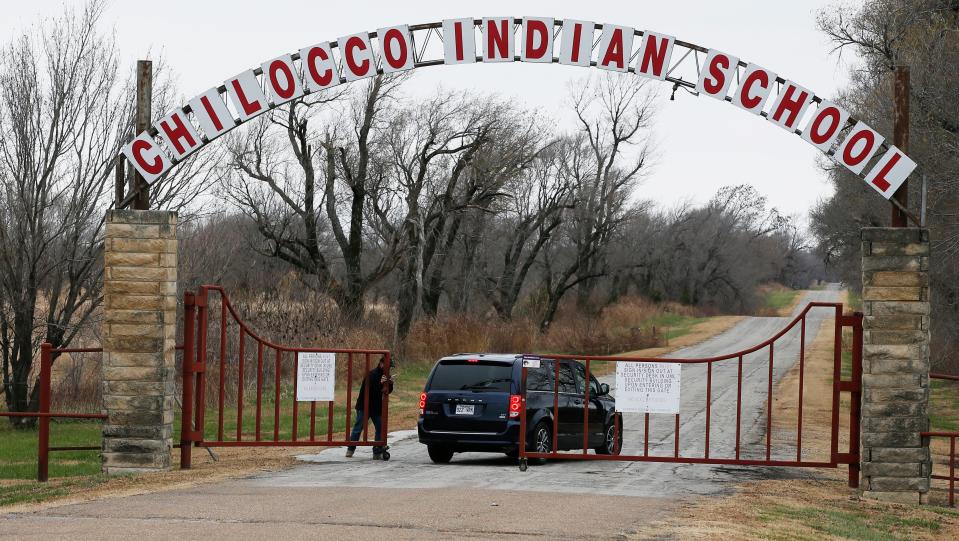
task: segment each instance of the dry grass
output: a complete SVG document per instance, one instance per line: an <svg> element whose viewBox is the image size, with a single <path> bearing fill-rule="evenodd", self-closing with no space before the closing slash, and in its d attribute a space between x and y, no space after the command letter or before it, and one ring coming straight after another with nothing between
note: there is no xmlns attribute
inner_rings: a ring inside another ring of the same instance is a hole
<svg viewBox="0 0 959 541"><path fill-rule="evenodd" d="M459 314L418 321L404 344L398 348L412 362L430 362L443 356L461 352L494 352L509 353L540 352L606 355L665 345L668 339L664 326L657 323L661 320L679 321L686 325L707 314L702 310L671 303L655 303L639 297L626 297L605 308L597 316L579 312L571 303L564 306L556 320L545 333L540 333L534 320L521 317L507 322L492 316Z"/></svg>

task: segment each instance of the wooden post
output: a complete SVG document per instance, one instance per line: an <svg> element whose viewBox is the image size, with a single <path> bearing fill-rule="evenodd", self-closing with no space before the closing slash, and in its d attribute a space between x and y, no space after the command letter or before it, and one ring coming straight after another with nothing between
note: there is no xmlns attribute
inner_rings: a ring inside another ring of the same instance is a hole
<svg viewBox="0 0 959 541"><path fill-rule="evenodd" d="M124 199L125 191L125 163L122 156L118 156L115 171L115 198L114 207L118 209Z"/></svg>
<svg viewBox="0 0 959 541"><path fill-rule="evenodd" d="M152 82L152 61L140 59L137 63L135 135L149 129L151 122ZM149 210L150 191L145 180L138 172L134 171L132 178L131 192L134 193L133 210Z"/></svg>
<svg viewBox="0 0 959 541"><path fill-rule="evenodd" d="M894 144L905 154L909 151L910 107L910 70L908 66L900 65L895 67L893 84L894 104ZM906 213L896 206L892 205L891 223L892 227L907 227L907 218ZM901 204L902 208L908 208L908 179L897 189L892 198Z"/></svg>

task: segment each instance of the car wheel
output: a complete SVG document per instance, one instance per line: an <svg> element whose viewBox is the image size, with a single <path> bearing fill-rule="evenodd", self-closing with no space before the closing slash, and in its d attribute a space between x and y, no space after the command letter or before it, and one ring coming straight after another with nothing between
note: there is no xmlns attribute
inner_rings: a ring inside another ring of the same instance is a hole
<svg viewBox="0 0 959 541"><path fill-rule="evenodd" d="M604 435L604 441L602 445L594 449L597 454L610 455L617 455L621 453L623 437L621 427L617 434L615 422L609 424L606 428Z"/></svg>
<svg viewBox="0 0 959 541"><path fill-rule="evenodd" d="M454 453L450 448L433 445L428 445L427 448L430 459L435 463L440 464L449 463Z"/></svg>
<svg viewBox="0 0 959 541"><path fill-rule="evenodd" d="M547 423L541 420L536 426L532 434L532 441L528 448L530 451L540 453L551 453L553 449L552 433L551 426ZM545 464L546 459L540 458L536 459L531 459L531 463L540 465Z"/></svg>

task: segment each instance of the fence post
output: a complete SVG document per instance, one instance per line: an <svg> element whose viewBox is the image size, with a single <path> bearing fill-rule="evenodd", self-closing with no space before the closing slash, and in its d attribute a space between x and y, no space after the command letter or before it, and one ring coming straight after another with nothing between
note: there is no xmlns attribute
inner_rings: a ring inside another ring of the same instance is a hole
<svg viewBox="0 0 959 541"><path fill-rule="evenodd" d="M853 387L850 397L850 416L849 449L853 457L848 470L848 484L850 488L859 488L861 471L861 442L860 438L861 426L862 378L863 330L864 315L860 312L855 312L852 317L853 327L852 362L852 371L851 375Z"/></svg>
<svg viewBox="0 0 959 541"><path fill-rule="evenodd" d="M381 412L381 433L384 443L383 448L387 448L388 438L389 401L391 380L391 374L392 362L391 355L388 351L384 356L384 373L388 380L386 385L383 389L382 405Z"/></svg>
<svg viewBox="0 0 959 541"><path fill-rule="evenodd" d="M52 344L46 342L41 345L40 370L39 414L50 414L51 377L52 358L51 354ZM45 415L39 418L38 451L38 482L44 482L48 481L49 434L50 417Z"/></svg>
<svg viewBox="0 0 959 541"><path fill-rule="evenodd" d="M180 451L180 469L190 469L192 465L192 428L193 414L194 360L195 346L194 342L195 324L195 295L191 292L185 292L184 297L184 342L182 362L182 401Z"/></svg>

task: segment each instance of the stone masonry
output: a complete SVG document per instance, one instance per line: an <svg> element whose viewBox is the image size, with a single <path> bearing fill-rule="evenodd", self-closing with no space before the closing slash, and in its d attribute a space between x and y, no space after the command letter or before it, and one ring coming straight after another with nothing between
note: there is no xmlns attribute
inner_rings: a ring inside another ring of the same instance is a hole
<svg viewBox="0 0 959 541"><path fill-rule="evenodd" d="M928 429L929 365L929 230L909 228L866 228L861 231L864 328L862 415L861 436L861 488L864 497L895 502L916 504L925 503L929 487L930 463L929 449L919 434Z"/></svg>
<svg viewBox="0 0 959 541"><path fill-rule="evenodd" d="M104 318L102 328L103 362L103 406L108 417L103 426L103 471L110 474L169 469L171 460L175 362L177 266L176 213L164 211L109 210L107 218L104 255Z"/></svg>

